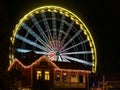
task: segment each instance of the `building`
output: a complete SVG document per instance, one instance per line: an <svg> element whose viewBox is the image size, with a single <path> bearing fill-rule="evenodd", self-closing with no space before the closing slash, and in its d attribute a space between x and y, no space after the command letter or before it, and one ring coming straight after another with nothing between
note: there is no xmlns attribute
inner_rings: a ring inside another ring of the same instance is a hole
<svg viewBox="0 0 120 90"><path fill-rule="evenodd" d="M88 90L89 88L89 74L92 73L88 70L83 70L77 69L75 66L74 68L69 64L65 63L65 66L63 62L54 62L50 60L49 59L47 56L43 55L30 64L29 65L25 65L23 62L17 59L15 59L13 63L9 66L8 71L15 70L13 69L20 70L25 79L21 80L21 87L28 88L35 90L41 90L40 88L42 88L42 90L78 90L82 89L83 90ZM33 51L32 54L33 56Z"/></svg>

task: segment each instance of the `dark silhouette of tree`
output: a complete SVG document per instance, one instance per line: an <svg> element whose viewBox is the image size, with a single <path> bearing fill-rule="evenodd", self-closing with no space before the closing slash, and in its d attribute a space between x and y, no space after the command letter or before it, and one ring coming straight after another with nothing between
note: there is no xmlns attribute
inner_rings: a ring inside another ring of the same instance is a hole
<svg viewBox="0 0 120 90"><path fill-rule="evenodd" d="M22 73L21 69L13 69L10 71L9 72L10 77L13 79L13 85L11 85L11 88L15 88L15 89L19 87L20 82L25 79L25 78Z"/></svg>
<svg viewBox="0 0 120 90"><path fill-rule="evenodd" d="M23 81L23 76L21 72L21 70L15 70L15 69L11 71L4 70L3 68L0 68L0 90L9 90L16 89L17 90L19 85L19 83L22 79Z"/></svg>
<svg viewBox="0 0 120 90"><path fill-rule="evenodd" d="M0 68L0 90L10 90L9 86L10 87L13 83L13 80L10 75L8 71L3 69L4 68Z"/></svg>

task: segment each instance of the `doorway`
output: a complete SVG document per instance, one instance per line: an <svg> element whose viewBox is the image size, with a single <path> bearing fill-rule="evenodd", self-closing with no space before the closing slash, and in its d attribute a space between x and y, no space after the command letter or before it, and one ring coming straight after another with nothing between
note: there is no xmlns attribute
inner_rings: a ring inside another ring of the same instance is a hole
<svg viewBox="0 0 120 90"><path fill-rule="evenodd" d="M50 73L51 75L50 69L37 69L36 72L36 79L37 83L36 83L38 90L50 90L51 82L51 77Z"/></svg>

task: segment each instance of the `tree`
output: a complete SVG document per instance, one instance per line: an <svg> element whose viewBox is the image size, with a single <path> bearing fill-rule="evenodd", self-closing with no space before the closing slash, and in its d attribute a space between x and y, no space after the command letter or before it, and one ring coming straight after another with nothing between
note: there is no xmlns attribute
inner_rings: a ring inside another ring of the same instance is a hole
<svg viewBox="0 0 120 90"><path fill-rule="evenodd" d="M13 81L11 77L10 76L8 71L3 69L4 68L0 68L0 90L10 90L9 86L10 87L12 85Z"/></svg>
<svg viewBox="0 0 120 90"><path fill-rule="evenodd" d="M24 77L22 73L21 69L13 69L10 71L9 72L10 77L13 79L13 85L11 85L11 88L18 88L20 86L20 82L25 79L24 78Z"/></svg>

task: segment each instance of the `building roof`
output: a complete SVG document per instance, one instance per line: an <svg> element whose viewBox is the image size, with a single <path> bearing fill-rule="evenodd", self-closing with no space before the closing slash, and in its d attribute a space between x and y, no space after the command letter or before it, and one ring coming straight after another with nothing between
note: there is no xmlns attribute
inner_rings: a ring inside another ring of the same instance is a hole
<svg viewBox="0 0 120 90"><path fill-rule="evenodd" d="M90 70L91 71L92 70L90 65L89 67L88 65L75 62L63 62L55 61L51 61L48 57L44 55L44 56L45 57L50 61L55 63L56 65L62 69L72 69L85 70ZM43 56L38 55L33 51L29 51L31 52L26 53L24 57L26 58L20 60L19 58L19 61L25 66L29 66L33 63L35 62L42 57L43 57ZM16 60L16 59L15 58L15 60Z"/></svg>
<svg viewBox="0 0 120 90"><path fill-rule="evenodd" d="M13 59L13 63L9 66L8 70L9 70L14 66L17 64L19 66L23 68L30 68L36 64L41 62L42 61L46 61L55 68L68 69L82 70L86 70L91 71L91 67L86 65L80 64L82 63L70 62L65 62L51 61L47 56L43 55L44 56L39 56L33 51L26 53L25 58L26 59L20 60L16 58L15 59L14 61Z"/></svg>
<svg viewBox="0 0 120 90"><path fill-rule="evenodd" d="M18 66L22 68L26 68L24 69L29 68L33 67L33 66L38 64L42 62L43 61L45 61L49 63L49 65L55 68L59 68L57 65L50 60L44 55L43 56L37 59L32 63L29 65L24 65L21 61L16 58L15 59L12 64L8 67L8 71L12 69L13 67L17 65Z"/></svg>

